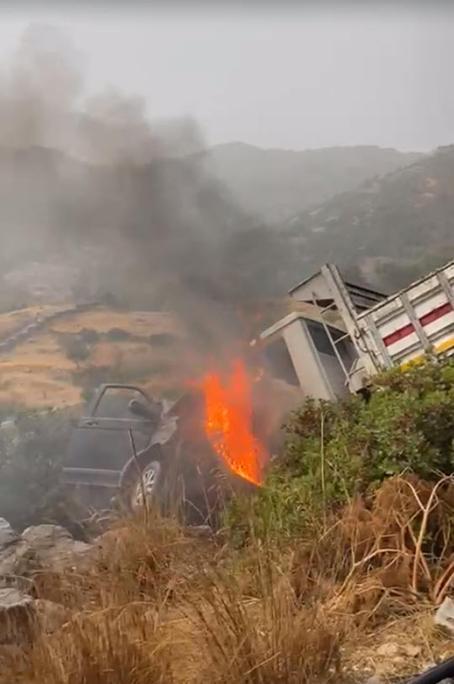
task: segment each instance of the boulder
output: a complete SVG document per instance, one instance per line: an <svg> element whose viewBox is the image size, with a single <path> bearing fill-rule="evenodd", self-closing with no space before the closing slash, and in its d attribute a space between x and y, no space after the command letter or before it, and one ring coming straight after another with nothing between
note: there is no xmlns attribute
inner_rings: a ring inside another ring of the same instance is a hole
<svg viewBox="0 0 454 684"><path fill-rule="evenodd" d="M12 544L16 543L20 539L19 535L15 532L11 526L5 519L0 517L0 552Z"/></svg>
<svg viewBox="0 0 454 684"><path fill-rule="evenodd" d="M439 625L450 631L452 633L454 633L454 600L449 597L446 597L443 602L438 608L435 614L434 618L435 624Z"/></svg>
<svg viewBox="0 0 454 684"><path fill-rule="evenodd" d="M32 550L29 546L13 529L6 520L0 517L0 587L4 587L12 585L23 588L27 583L24 577L26 576L34 555Z"/></svg>
<svg viewBox="0 0 454 684"><path fill-rule="evenodd" d="M19 536L4 519L0 519L0 588L12 586L22 590L30 589L33 576L38 571L60 572L65 569L73 569L83 571L89 568L98 550L97 546L75 540L67 530L58 525L46 524L29 527Z"/></svg>
<svg viewBox="0 0 454 684"><path fill-rule="evenodd" d="M58 572L66 568L82 570L89 567L97 547L90 544L75 540L69 532L61 526L50 524L43 524L25 529L20 539L33 551L36 567Z"/></svg>
<svg viewBox="0 0 454 684"><path fill-rule="evenodd" d="M0 644L11 644L26 643L31 641L33 635L35 624L35 614L33 606L33 599L24 593L12 587L0 589Z"/></svg>
<svg viewBox="0 0 454 684"><path fill-rule="evenodd" d="M35 599L13 587L0 589L0 645L11 644L29 644L39 634L50 634L61 628L71 617L70 611L62 605L43 599Z"/></svg>

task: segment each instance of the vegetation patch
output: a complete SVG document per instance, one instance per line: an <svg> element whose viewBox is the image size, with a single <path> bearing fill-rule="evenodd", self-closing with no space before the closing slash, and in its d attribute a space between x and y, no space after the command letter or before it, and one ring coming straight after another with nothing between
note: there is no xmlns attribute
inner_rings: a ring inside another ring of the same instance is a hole
<svg viewBox="0 0 454 684"><path fill-rule="evenodd" d="M278 537L295 535L306 526L308 518L319 519L360 497L369 502L380 484L389 477L401 474L414 474L430 483L452 473L454 462L454 422L452 412L454 401L454 360L430 360L405 372L395 369L376 378L369 402L356 395L338 403L308 401L290 417L286 427L287 443L282 455L271 468L265 485L253 500L236 501L228 514L232 531L239 537L245 529L245 516L242 507L254 506L253 517L264 533L274 532Z"/></svg>
<svg viewBox="0 0 454 684"><path fill-rule="evenodd" d="M226 509L223 527L216 533L200 536L150 509L143 518L120 521L103 536L99 555L90 570L42 575L35 589L41 598L60 603L71 611L71 619L52 636L39 637L23 657L30 681L78 683L213 682L219 684L318 684L342 681L364 681L379 668L392 678L414 675L430 661L452 654L452 641L433 625L433 610L450 592L454 578L454 537L453 421L449 411L454 385L454 362L429 360L424 366L385 374L376 380L369 401L354 397L338 404L308 402L291 416L287 428L288 444L256 495L235 498ZM46 471L62 444L42 441L43 435L35 430L8 465L22 470L15 480L8 468L2 472L10 479L5 487L16 492L33 482L58 482L58 462ZM379 645L385 645L391 636L408 654L402 659L380 658ZM47 497L49 488L27 489L27 502ZM2 515L16 515L12 504ZM19 526L28 522L15 517Z"/></svg>
<svg viewBox="0 0 454 684"><path fill-rule="evenodd" d="M6 519L16 529L20 530L30 525L45 522L55 522L72 527L74 519L74 512L66 496L61 480L62 460L69 440L70 421L68 413L63 411L55 412L29 413L16 414L14 419L0 430L0 516Z"/></svg>
<svg viewBox="0 0 454 684"><path fill-rule="evenodd" d="M106 338L111 341L121 341L128 340L132 335L127 331L116 327L111 329L104 334Z"/></svg>

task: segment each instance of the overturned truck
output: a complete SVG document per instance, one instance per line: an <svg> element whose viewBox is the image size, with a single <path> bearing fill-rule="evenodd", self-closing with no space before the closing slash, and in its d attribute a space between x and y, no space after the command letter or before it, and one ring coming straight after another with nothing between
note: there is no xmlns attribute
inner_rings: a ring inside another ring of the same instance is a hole
<svg viewBox="0 0 454 684"><path fill-rule="evenodd" d="M261 349L267 367L271 373L289 384L299 388L301 395L328 400L335 400L347 394L364 391L371 376L388 368L417 363L428 353L449 355L454 353L454 260L402 290L389 296L369 288L344 281L336 265L325 264L318 273L289 290L293 311L262 332L256 343Z"/></svg>

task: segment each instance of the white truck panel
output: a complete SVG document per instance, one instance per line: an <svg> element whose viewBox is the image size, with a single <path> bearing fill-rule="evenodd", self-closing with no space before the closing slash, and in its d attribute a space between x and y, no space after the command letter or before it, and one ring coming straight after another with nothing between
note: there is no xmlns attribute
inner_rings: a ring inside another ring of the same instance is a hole
<svg viewBox="0 0 454 684"><path fill-rule="evenodd" d="M430 350L440 353L454 353L454 261L441 269L414 283L404 290L358 315L357 319L361 337L367 348L362 355L367 364L367 356L372 353L379 358L385 367L404 364L417 359Z"/></svg>
<svg viewBox="0 0 454 684"><path fill-rule="evenodd" d="M417 316L419 318L426 315L435 309L447 303L446 296L439 285L437 289L433 288L427 292L427 298L423 299L414 299L409 295L410 302L414 308Z"/></svg>
<svg viewBox="0 0 454 684"><path fill-rule="evenodd" d="M413 347L417 346L419 350L419 340L416 333L412 333L412 334L388 346L388 353L392 356L399 356L407 351L410 352Z"/></svg>
<svg viewBox="0 0 454 684"><path fill-rule="evenodd" d="M372 317L375 323L375 325L379 326L382 338L385 338L401 329L408 324L408 316L402 308L401 302L400 307L398 311L395 313L391 319L386 319L386 321L380 320L380 318Z"/></svg>

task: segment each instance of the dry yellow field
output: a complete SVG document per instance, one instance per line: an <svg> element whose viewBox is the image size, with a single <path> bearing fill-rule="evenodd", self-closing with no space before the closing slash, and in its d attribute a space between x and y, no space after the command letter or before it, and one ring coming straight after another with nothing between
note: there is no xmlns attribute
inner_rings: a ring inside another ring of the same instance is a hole
<svg viewBox="0 0 454 684"><path fill-rule="evenodd" d="M5 405L30 408L65 407L77 405L82 401L82 385L78 381L78 376L88 376L97 369L121 368L123 375L130 375L136 384L143 385L152 390L161 391L171 380L170 366L175 354L175 347L182 338L183 334L176 320L170 314L158 312L125 312L102 307L97 307L85 312L66 313L60 318L52 319L8 351L0 352L0 406ZM59 310L55 307L36 307L0 315L0 342L37 318L37 314L44 318ZM77 340L79 333L84 330L97 333L97 339L88 345L89 354L84 360L77 362L68 354L63 341ZM169 344L150 341L150 335L173 335L175 343ZM109 332L113 329L125 332L124 339L113 339Z"/></svg>

